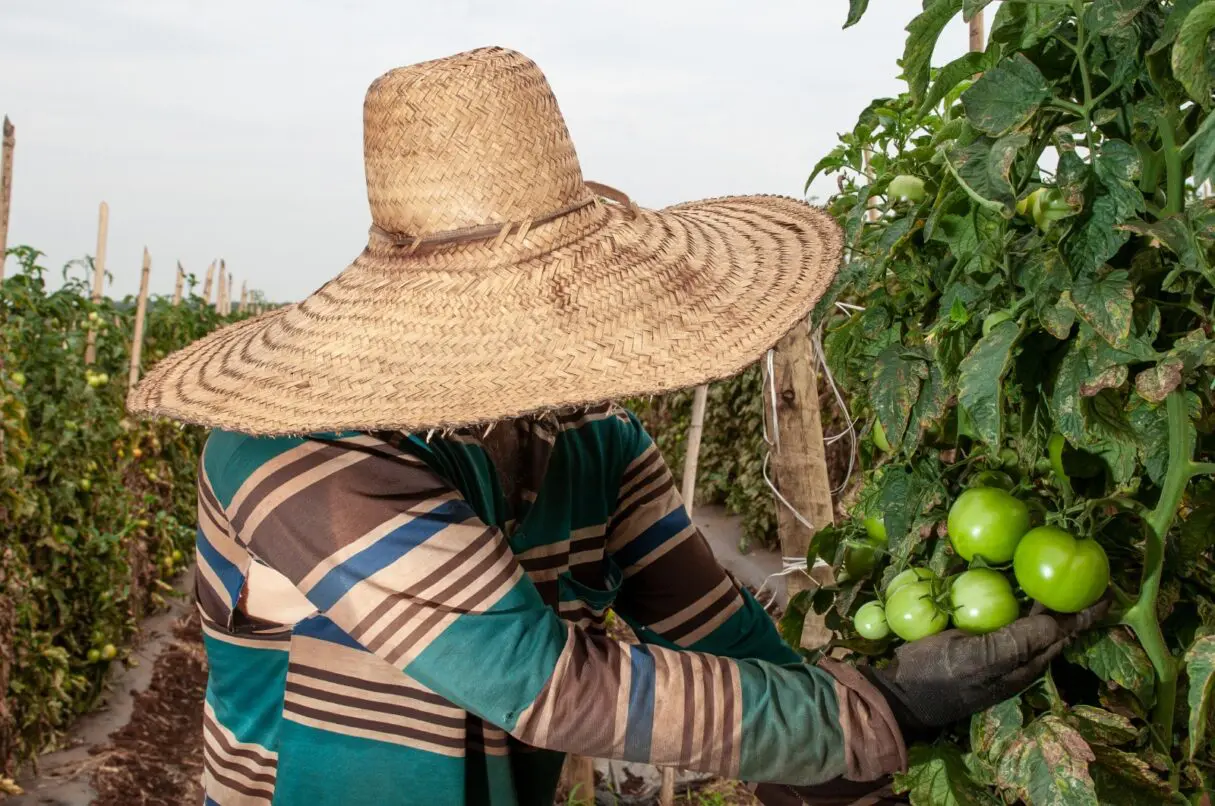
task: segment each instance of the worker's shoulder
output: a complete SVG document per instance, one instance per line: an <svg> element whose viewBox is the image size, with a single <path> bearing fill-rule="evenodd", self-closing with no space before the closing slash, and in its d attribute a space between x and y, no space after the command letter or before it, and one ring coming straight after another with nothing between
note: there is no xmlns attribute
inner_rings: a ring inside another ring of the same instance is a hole
<svg viewBox="0 0 1215 806"><path fill-rule="evenodd" d="M210 432L205 443L201 468L206 480L222 505L226 506L243 484L261 468L271 463L281 463L288 454L301 449L320 438L334 439L343 435L329 434L308 436L274 437L255 436L231 431L217 429Z"/></svg>

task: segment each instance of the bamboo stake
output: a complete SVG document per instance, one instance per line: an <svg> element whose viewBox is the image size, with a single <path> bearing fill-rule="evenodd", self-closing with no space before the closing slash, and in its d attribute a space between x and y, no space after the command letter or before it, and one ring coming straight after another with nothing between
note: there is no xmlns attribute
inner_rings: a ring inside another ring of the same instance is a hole
<svg viewBox="0 0 1215 806"><path fill-rule="evenodd" d="M7 237L11 205L13 154L15 147L15 128L6 115L3 124L2 166L0 166L0 282L4 281L7 250Z"/></svg>
<svg viewBox="0 0 1215 806"><path fill-rule="evenodd" d="M139 294L138 298L130 361L128 388L128 396L135 388L139 379L139 374L145 318L147 305L149 279L151 264L150 254L145 246L144 252Z"/></svg>
<svg viewBox="0 0 1215 806"><path fill-rule="evenodd" d="M94 260L94 274L91 300L95 306L101 302L104 284L106 255L108 235L108 221L109 211L107 202L101 201L99 208L99 218L96 254ZM96 330L91 326L87 335L85 365L92 365L96 357Z"/></svg>
<svg viewBox="0 0 1215 806"><path fill-rule="evenodd" d="M185 276L185 272L179 260L177 263L177 271L174 294L172 304L175 307L179 305L182 299L183 285Z"/></svg>
<svg viewBox="0 0 1215 806"><path fill-rule="evenodd" d="M241 293L239 307L239 313L243 315L247 312L248 297L247 286L247 281L242 281Z"/></svg>
<svg viewBox="0 0 1215 806"><path fill-rule="evenodd" d="M213 260L208 269L205 278L203 294L205 304L210 305L212 301L212 295L215 267L215 263Z"/></svg>

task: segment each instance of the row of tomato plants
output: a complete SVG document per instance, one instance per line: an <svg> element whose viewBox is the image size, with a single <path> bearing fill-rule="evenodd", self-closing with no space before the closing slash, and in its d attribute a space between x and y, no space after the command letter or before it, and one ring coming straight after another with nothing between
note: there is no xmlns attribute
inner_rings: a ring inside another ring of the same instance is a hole
<svg viewBox="0 0 1215 806"><path fill-rule="evenodd" d="M38 251L21 246L8 252L21 268L0 284L0 692L0 767L11 774L15 765L55 745L72 719L97 704L110 664L123 661L138 621L173 596L171 582L188 563L194 532L194 482L202 432L163 422L135 421L125 415L124 407L135 312L135 299L90 301L88 281L93 271L89 260L69 262L53 290ZM177 307L168 298L152 298L147 307L143 352L145 366L210 331L225 321L197 296L189 293ZM95 333L96 357L91 367L84 362L89 332Z"/></svg>
<svg viewBox="0 0 1215 806"><path fill-rule="evenodd" d="M1084 636L1030 690L911 749L911 766L894 784L914 804L1116 804L1208 803L1215 784L1215 748L1209 728L1215 684L1215 204L1198 190L1215 172L1215 0L1006 0L993 10L987 47L936 69L930 65L939 36L954 18L983 12L991 0L925 0L911 21L900 67L909 89L897 97L876 99L813 172L835 174L839 190L828 203L845 228L850 260L818 310L827 358L861 425L861 483L846 503L854 517L816 534L808 558L833 564L837 583L795 598L783 628L794 639L811 609L824 618L837 637L818 651L849 655L855 663L888 664L901 641L954 625L980 632L1029 611L1033 600L1070 610L1109 588L1115 603L1110 621ZM868 0L849 0L849 24L865 14Z"/></svg>

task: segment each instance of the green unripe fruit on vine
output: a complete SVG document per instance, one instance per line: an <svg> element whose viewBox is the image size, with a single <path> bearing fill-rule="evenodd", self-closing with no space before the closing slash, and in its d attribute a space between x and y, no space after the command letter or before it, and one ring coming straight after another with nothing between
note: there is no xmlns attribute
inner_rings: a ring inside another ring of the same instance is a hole
<svg viewBox="0 0 1215 806"><path fill-rule="evenodd" d="M921 567L914 567L906 569L894 577L886 588L886 596L890 597L898 590L908 584L915 582L930 580L934 579L935 575L930 569Z"/></svg>
<svg viewBox="0 0 1215 806"><path fill-rule="evenodd" d="M888 453L892 450L889 442L885 431L880 421L875 419L875 422L872 434L875 445L884 452Z"/></svg>
<svg viewBox="0 0 1215 806"><path fill-rule="evenodd" d="M90 322L94 322L98 321L99 317L98 313L95 311L93 311L88 314L88 318Z"/></svg>
<svg viewBox="0 0 1215 806"><path fill-rule="evenodd" d="M858 634L869 640L881 640L887 638L891 632L887 620L884 607L878 602L874 601L864 605L859 609L854 618L854 626Z"/></svg>
<svg viewBox="0 0 1215 806"><path fill-rule="evenodd" d="M995 326L1001 323L1012 319L1011 313L1007 311L996 311L985 318L982 325L982 335L987 336Z"/></svg>
<svg viewBox="0 0 1215 806"><path fill-rule="evenodd" d="M90 663L97 663L101 658L101 651L95 648L89 650L87 654L87 661Z"/></svg>
<svg viewBox="0 0 1215 806"><path fill-rule="evenodd" d="M892 199L906 200L915 203L922 201L925 197L925 182L915 175L897 175L890 183L887 190L888 196Z"/></svg>
<svg viewBox="0 0 1215 806"><path fill-rule="evenodd" d="M11 373L10 377L13 383L19 388L25 387L26 377L21 371Z"/></svg>
<svg viewBox="0 0 1215 806"><path fill-rule="evenodd" d="M117 648L112 644L106 644L100 651L101 658L108 661L114 659L117 654Z"/></svg>

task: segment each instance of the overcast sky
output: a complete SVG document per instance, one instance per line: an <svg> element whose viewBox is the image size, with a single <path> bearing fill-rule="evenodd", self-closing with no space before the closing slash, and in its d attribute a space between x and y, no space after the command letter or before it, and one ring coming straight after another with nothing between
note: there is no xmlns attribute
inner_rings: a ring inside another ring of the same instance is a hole
<svg viewBox="0 0 1215 806"><path fill-rule="evenodd" d="M0 108L18 127L9 244L41 248L50 267L95 251L97 208L103 198L111 207L108 266L115 276L111 296L135 290L143 245L153 253L152 293L170 293L176 259L201 277L212 258L224 257L235 276L280 301L299 300L346 266L364 246L369 222L362 161L361 105L369 82L388 69L487 45L511 46L535 60L549 78L575 142L585 177L619 187L647 208L736 192L799 195L809 169L872 98L900 91L895 61L902 51L905 24L921 7L920 0L875 0L863 24L843 32L847 0L622 0L612 3L551 0L105 0L1 0L0 5ZM965 51L966 27L958 18L938 46L936 65ZM832 184L820 181L811 192L826 197Z"/></svg>

